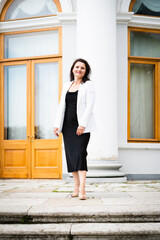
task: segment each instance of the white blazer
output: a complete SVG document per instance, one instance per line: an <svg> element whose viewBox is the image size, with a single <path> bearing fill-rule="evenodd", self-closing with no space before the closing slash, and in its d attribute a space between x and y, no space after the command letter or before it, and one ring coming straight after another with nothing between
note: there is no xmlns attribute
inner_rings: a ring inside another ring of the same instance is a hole
<svg viewBox="0 0 160 240"><path fill-rule="evenodd" d="M77 117L79 126L81 126L85 127L84 133L94 131L96 130L96 124L94 115L93 110L94 105L95 101L95 94L94 85L92 81L86 81L84 84L83 81L80 85L78 92L77 101ZM59 128L59 133L62 132L63 123L64 119L65 109L66 105L65 100L66 94L68 90L73 82L68 82L66 83L65 83L62 91L61 98L58 108L57 115L56 113L56 118L54 123L54 127Z"/></svg>

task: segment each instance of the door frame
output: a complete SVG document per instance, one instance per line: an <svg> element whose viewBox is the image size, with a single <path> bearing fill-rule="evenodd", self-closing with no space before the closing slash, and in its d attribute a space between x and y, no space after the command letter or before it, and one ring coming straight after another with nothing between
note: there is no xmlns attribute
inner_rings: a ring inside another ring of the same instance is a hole
<svg viewBox="0 0 160 240"><path fill-rule="evenodd" d="M23 176L22 178L33 178L33 169L34 149L32 148L31 139L32 141L31 136L34 136L34 80L34 64L36 63L53 62L58 62L58 102L60 101L60 97L62 89L62 58L57 58L53 57L55 58L49 58L43 59L45 58L35 60L15 61L4 62L0 64L1 76L0 74L1 79L0 84L0 100L1 104L0 111L0 160L1 158L0 165L0 177L2 177L2 175L4 167L4 150L5 148L14 149L14 146L19 149L22 142L24 142L23 146L23 150L24 149L26 145L26 152L27 150L26 156L27 166L28 172L26 172L26 177L21 173L17 174L15 174L15 178L21 178L21 176ZM26 89L26 106L27 113L26 116L26 128L27 126L26 133L26 140L4 140L4 66L10 66L23 65L25 64L27 69L26 84L27 84ZM62 135L60 134L59 138L55 146L58 150L59 166L59 178L62 179ZM53 141L54 140L51 139L47 140L51 149L53 146ZM39 142L45 141L40 139ZM44 178L48 178L49 177L44 177Z"/></svg>

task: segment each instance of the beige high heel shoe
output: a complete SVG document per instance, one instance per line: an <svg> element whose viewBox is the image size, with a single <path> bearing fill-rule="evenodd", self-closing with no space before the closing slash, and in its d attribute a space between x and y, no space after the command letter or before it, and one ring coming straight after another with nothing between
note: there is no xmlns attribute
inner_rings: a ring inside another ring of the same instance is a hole
<svg viewBox="0 0 160 240"><path fill-rule="evenodd" d="M71 196L72 198L77 197L78 197L78 194L72 193Z"/></svg>
<svg viewBox="0 0 160 240"><path fill-rule="evenodd" d="M79 200L86 200L86 195L79 195Z"/></svg>

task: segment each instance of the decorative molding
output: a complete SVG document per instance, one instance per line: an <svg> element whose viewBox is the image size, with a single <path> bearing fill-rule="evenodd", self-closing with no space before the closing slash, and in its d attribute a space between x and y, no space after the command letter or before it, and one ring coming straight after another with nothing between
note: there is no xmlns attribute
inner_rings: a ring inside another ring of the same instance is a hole
<svg viewBox="0 0 160 240"><path fill-rule="evenodd" d="M77 13L76 12L68 13L62 13L58 12L57 15L59 21L62 25L65 24L76 23L77 19Z"/></svg>
<svg viewBox="0 0 160 240"><path fill-rule="evenodd" d="M135 149L150 150L160 150L160 143L119 143L118 145L118 149Z"/></svg>
<svg viewBox="0 0 160 240"><path fill-rule="evenodd" d="M132 12L125 12L123 13L117 13L117 24L124 24L130 26L140 27L147 28L158 28L159 30L160 26L160 18L158 17L152 17L144 16L134 15L134 13Z"/></svg>
<svg viewBox="0 0 160 240"><path fill-rule="evenodd" d="M117 18L116 16L117 23L124 24L128 24L132 19L134 13L132 12L126 12L122 13L117 13Z"/></svg>
<svg viewBox="0 0 160 240"><path fill-rule="evenodd" d="M128 24L128 26L134 26L148 28L158 28L159 30L160 26L160 18L158 17L153 17L143 16L133 15L131 20Z"/></svg>
<svg viewBox="0 0 160 240"><path fill-rule="evenodd" d="M20 20L12 21L0 22L0 32L18 31L21 30L30 30L40 28L44 28L61 26L64 24L71 24L76 23L76 13L57 13L57 16L44 17L40 18L36 18Z"/></svg>

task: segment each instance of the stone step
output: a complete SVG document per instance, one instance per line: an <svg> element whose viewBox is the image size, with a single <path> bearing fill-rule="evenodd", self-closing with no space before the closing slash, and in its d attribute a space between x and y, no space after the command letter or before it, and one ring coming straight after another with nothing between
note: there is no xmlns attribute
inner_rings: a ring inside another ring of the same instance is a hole
<svg viewBox="0 0 160 240"><path fill-rule="evenodd" d="M138 223L145 222L160 222L160 209L159 205L153 205L137 205L111 206L107 205L103 206L95 206L97 205L91 206L62 206L57 207L44 205L44 206L23 207L14 209L14 207L10 208L9 207L0 211L0 223L84 223L82 222L89 223L118 223L140 222Z"/></svg>
<svg viewBox="0 0 160 240"><path fill-rule="evenodd" d="M70 240L68 239L77 240L83 239L88 240L120 240L160 240L160 223L74 223L72 224L68 223L66 224L0 224L0 240L12 239L17 240L30 239L34 240L35 239L61 239Z"/></svg>

